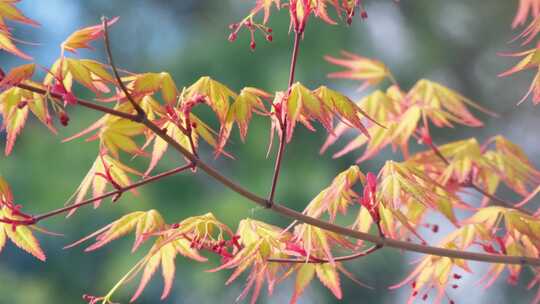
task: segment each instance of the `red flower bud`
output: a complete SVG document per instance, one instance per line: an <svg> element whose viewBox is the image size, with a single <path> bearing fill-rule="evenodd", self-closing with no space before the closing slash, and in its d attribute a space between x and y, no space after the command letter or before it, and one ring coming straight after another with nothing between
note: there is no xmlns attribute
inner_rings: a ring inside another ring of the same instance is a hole
<svg viewBox="0 0 540 304"><path fill-rule="evenodd" d="M233 42L237 39L237 34L236 32L232 32L232 34L231 32L228 38L228 41Z"/></svg>
<svg viewBox="0 0 540 304"><path fill-rule="evenodd" d="M251 41L250 46L250 47L253 51L254 49L255 51L256 45L255 41Z"/></svg>
<svg viewBox="0 0 540 304"><path fill-rule="evenodd" d="M17 108L20 109L22 109L26 107L28 103L26 100L23 100L17 104Z"/></svg>
<svg viewBox="0 0 540 304"><path fill-rule="evenodd" d="M59 113L59 120L63 127L67 126L69 123L69 121L70 119L67 113L63 111Z"/></svg>
<svg viewBox="0 0 540 304"><path fill-rule="evenodd" d="M366 12L363 8L361 11L360 17L361 16L362 19L367 19L368 17L367 10Z"/></svg>

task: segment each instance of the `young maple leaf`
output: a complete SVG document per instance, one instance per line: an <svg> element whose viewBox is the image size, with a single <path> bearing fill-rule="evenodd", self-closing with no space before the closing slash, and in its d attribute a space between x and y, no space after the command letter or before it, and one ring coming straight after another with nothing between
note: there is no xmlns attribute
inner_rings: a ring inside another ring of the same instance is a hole
<svg viewBox="0 0 540 304"><path fill-rule="evenodd" d="M101 152L77 189L73 195L74 199L73 204L77 204L84 200L91 187L92 189L92 195L95 197L102 195L105 191L108 184L110 184L117 190L118 190L131 184L131 182L128 173L141 176L142 174L124 164L117 159L110 156L104 152ZM93 203L95 208L99 207L102 200L99 200ZM69 214L71 214L77 209L75 209ZM135 189L131 192L136 193Z"/></svg>
<svg viewBox="0 0 540 304"><path fill-rule="evenodd" d="M328 55L324 57L328 62L348 69L347 71L335 72L328 74L328 77L333 78L340 78L357 80L362 81L359 91L371 85L377 85L385 79L387 78L392 80L393 77L390 71L383 62L343 51L342 52L341 52L344 58L336 58Z"/></svg>
<svg viewBox="0 0 540 304"><path fill-rule="evenodd" d="M49 114L46 100L42 95L16 87L13 87L0 93L0 113L2 116L2 130L5 130L7 134L6 139L5 155L7 156L11 153L17 137L23 129L28 117L28 113L31 112L54 133L56 133L56 131L52 125L52 120ZM29 81L29 84L38 85Z"/></svg>
<svg viewBox="0 0 540 304"><path fill-rule="evenodd" d="M230 101L237 98L237 94L223 84L207 76L202 77L184 91L181 97L182 102L187 102L199 96L205 97L205 100L211 108L216 114L221 124L224 125L229 111Z"/></svg>
<svg viewBox="0 0 540 304"><path fill-rule="evenodd" d="M399 90L400 89L392 85L386 93L379 90L377 90L360 100L357 105L365 113L367 117L372 117L372 121L368 122L367 127L367 132L371 135L368 137L363 134L359 135L343 148L333 155L334 158L340 157L365 145L367 147L362 155L355 162L361 162L374 156L387 145L391 145L393 148L400 147L404 155L408 155L408 141L416 128L420 117L419 109L416 107L408 108L400 103L404 97L404 93ZM336 126L323 145L320 152L323 153L351 128L346 123L342 122Z"/></svg>
<svg viewBox="0 0 540 304"><path fill-rule="evenodd" d="M152 233L158 232L166 228L165 222L160 213L155 210L150 210L145 212L141 211L133 212L125 215L108 225L72 244L67 246L66 248L71 248L87 240L95 237L96 241L85 249L85 253L96 250L117 239L126 235L135 229L135 238L132 249L132 252L136 251L140 245L150 237L152 236Z"/></svg>
<svg viewBox="0 0 540 304"><path fill-rule="evenodd" d="M363 125L360 120L363 116L369 118L364 112L345 96L335 91L322 87L314 91L310 90L298 82L292 86L288 95L278 92L274 101L274 108L280 109L278 113L281 111L281 115L285 117L288 123L285 132L287 143L292 139L293 132L297 122L301 122L310 130L314 130L311 121L314 120L319 121L328 131L332 131L334 116L335 116L352 126L359 129L368 137L367 130Z"/></svg>
<svg viewBox="0 0 540 304"><path fill-rule="evenodd" d="M484 157L486 157L495 168L491 174L486 174L486 184L489 193L495 193L498 186L501 181L505 183L511 189L523 196L528 196L533 188L540 184L540 172L534 166L521 148L502 136L498 135L487 141L484 145L495 142L495 149L484 152Z"/></svg>
<svg viewBox="0 0 540 304"><path fill-rule="evenodd" d="M100 146L107 149L115 158L118 158L120 150L132 155L145 155L145 153L137 144L134 139L135 136L143 135L146 129L142 124L120 117L108 114L106 114L101 118L86 129L74 135L63 140L65 142L84 136L92 132L96 131L98 132L86 140L89 141L100 139ZM134 114L135 111L130 103L124 102L116 104L115 109L116 110L127 113ZM149 104L146 104L145 107L153 107Z"/></svg>
<svg viewBox="0 0 540 304"><path fill-rule="evenodd" d="M31 229L27 226L23 225L15 225L3 223L0 223L0 251L2 250L8 238L18 247L42 261L46 261L46 257L37 240L34 236ZM0 217L2 218L14 220L24 220L25 218L15 215L14 215L10 209L6 207L2 207L0 211Z"/></svg>
<svg viewBox="0 0 540 304"><path fill-rule="evenodd" d="M339 271L341 267L339 264L321 263L307 263L303 264L295 265L296 276L293 295L290 301L291 304L296 303L307 286L313 279L316 275L320 282L332 292L337 299L342 300L342 293L340 285Z"/></svg>
<svg viewBox="0 0 540 304"><path fill-rule="evenodd" d="M37 240L34 236L30 228L34 226L19 225L14 223L13 224L2 222L0 225L0 253L5 245L7 238L18 247L42 261L46 261L46 257ZM15 206L12 192L8 183L1 175L0 177L0 217L7 221L11 220L14 221L21 221L28 220L28 218L16 213L11 206Z"/></svg>
<svg viewBox="0 0 540 304"><path fill-rule="evenodd" d="M83 28L72 33L61 45L62 52L66 50L76 54L77 49L85 48L90 49L94 49L90 46L90 42L102 38L104 34L104 29L102 24L92 26ZM107 21L107 26L113 25L119 18L118 16Z"/></svg>
<svg viewBox="0 0 540 304"><path fill-rule="evenodd" d="M133 97L144 96L153 94L159 90L160 90L163 98L168 104L173 104L177 101L178 95L178 90L175 83L170 74L165 72L159 73L150 73L138 74L129 78L133 80L131 84L132 89L131 93Z"/></svg>
<svg viewBox="0 0 540 304"><path fill-rule="evenodd" d="M35 64L27 64L20 66L14 68L9 71L7 75L0 79L0 88L4 89L10 87L15 86L26 80L30 79L33 75L35 70Z"/></svg>
<svg viewBox="0 0 540 304"><path fill-rule="evenodd" d="M470 107L492 116L497 116L496 114L484 108L451 89L438 83L425 79L421 79L408 92L405 100L410 103L417 106L421 109L422 117L427 117L436 127L453 127L452 123L456 123L472 127L477 127L484 126L482 122L472 115L468 109Z"/></svg>
<svg viewBox="0 0 540 304"><path fill-rule="evenodd" d="M251 87L246 87L240 92L231 105L228 111L225 123L222 126L219 133L218 146L218 151L220 151L224 148L232 130L233 123L236 123L239 129L241 140L245 141L249 125L253 112L263 115L269 115L268 110L264 107L263 98L268 100L271 96L270 94L259 89Z"/></svg>
<svg viewBox="0 0 540 304"><path fill-rule="evenodd" d="M158 237L147 255L143 260L141 267L144 266L143 273L138 288L130 300L130 303L135 302L139 297L158 268L161 267L164 284L162 294L160 299L163 300L168 297L172 288L176 270L175 263L176 256L180 253L182 255L200 262L206 261L206 258L199 255L196 249L189 247L189 242L184 239L169 239L165 237Z"/></svg>
<svg viewBox="0 0 540 304"><path fill-rule="evenodd" d="M537 47L526 51L511 54L507 54L506 56L517 57L523 57L515 66L504 72L498 75L501 77L505 77L513 74L519 72L529 69L534 68L538 70L527 92L518 103L518 105L522 103L529 95L533 94L532 100L535 105L540 103L540 51Z"/></svg>
<svg viewBox="0 0 540 304"><path fill-rule="evenodd" d="M107 85L116 83L114 79L106 69L104 64L94 60L86 59L77 59L61 57L54 62L45 78L43 82L45 85L50 86L52 91L58 90L60 92L54 92L60 94L60 95L70 93L71 95L73 80L89 89L95 94L108 93L110 90Z"/></svg>
<svg viewBox="0 0 540 304"><path fill-rule="evenodd" d="M334 221L338 212L345 214L348 208L359 195L352 189L357 183L365 184L365 175L360 170L358 166L351 166L350 168L342 172L334 178L330 186L321 191L307 206L304 210L303 213L311 217L319 218L326 212L329 214L331 223Z"/></svg>
<svg viewBox="0 0 540 304"><path fill-rule="evenodd" d="M0 48L17 56L27 60L31 60L32 58L18 49L12 41L16 41L12 36L10 32L8 27L5 25L4 20L11 20L22 23L34 26L39 26L39 24L33 20L23 15L20 10L15 7L15 3L19 2L19 0L4 0L0 2Z"/></svg>

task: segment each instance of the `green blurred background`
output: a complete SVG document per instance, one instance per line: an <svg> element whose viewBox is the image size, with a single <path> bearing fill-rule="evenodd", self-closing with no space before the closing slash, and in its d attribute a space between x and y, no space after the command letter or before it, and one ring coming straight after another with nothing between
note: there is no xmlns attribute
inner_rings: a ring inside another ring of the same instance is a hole
<svg viewBox="0 0 540 304"><path fill-rule="evenodd" d="M512 78L499 79L496 75L514 63L513 59L500 57L496 53L517 50L516 46L507 43L516 33L509 28L518 1L439 1L423 0L407 1L397 4L389 0L366 1L369 18L365 21L355 20L352 27L326 25L319 21L311 22L302 43L297 79L312 88L325 83L356 98L360 97L354 82L327 80L325 74L337 70L322 60L324 54L338 55L342 49L383 60L392 70L401 84L407 88L423 77L442 82L501 114L498 119L481 116L487 123L484 129L459 128L437 132L435 138L438 143L471 136L483 139L496 134L503 134L523 147L536 164L540 150L536 133L538 109L527 102L518 107L514 106L527 88L532 75L525 73ZM286 11L275 13L270 20L275 42L269 43L257 36L257 52L250 52L248 33L241 34L237 42L229 44L227 25L240 19L248 10L253 1L231 0L226 1L194 0L171 1L47 0L25 0L18 6L29 16L42 24L41 28L15 27L15 36L41 45L21 47L43 65L48 66L59 56L59 45L74 29L98 23L101 16L121 16L120 21L111 29L112 43L117 62L121 67L134 72L169 71L179 86L188 85L201 76L209 75L237 90L245 86L255 86L268 91L284 90L287 80L291 42ZM100 209L84 208L68 219L57 217L42 223L49 230L64 233L65 237L39 236L48 257L47 263L41 263L9 244L0 257L0 303L80 303L82 293L103 294L134 264L144 251L130 254L131 237L120 240L96 252L85 254L81 247L62 251L63 246L97 229L128 212L156 208L171 222L210 211L233 227L242 219L249 216L285 226L287 221L253 205L203 174L192 176L179 175L142 188L138 197L128 194L116 205L106 201ZM56 137L32 120L17 141L13 155L0 160L1 171L11 184L17 200L28 212L39 213L60 207L76 188L96 157L97 144L78 141L61 144L61 139L75 133L95 120L99 116L83 109L72 109L70 128L63 128ZM277 194L278 200L299 211L339 172L351 165L359 153L336 160L331 160L331 153L320 156L318 150L325 137L325 131L310 132L298 127L293 141L287 148ZM348 264L350 270L375 290L361 289L346 278L342 279L345 303L404 303L409 290L388 291L387 287L404 278L417 256L386 249L374 255ZM213 159L209 148L205 147L204 157L231 178L262 195L268 193L274 158L265 159L269 129L268 120L257 118L251 124L246 144L242 145L236 130L230 148L239 160ZM177 275L172 295L163 303L233 303L243 286L243 278L228 288L223 285L228 272L206 273L211 265L191 263L177 258ZM478 274L464 278L459 288L448 293L458 303L517 303L530 301L535 291L526 292L525 279L516 287L506 285L503 278L493 287L485 291L476 284L486 266L475 265ZM301 299L300 303L331 303L337 301L319 282L313 282ZM279 286L272 297L261 296L260 303L287 303L292 291L292 283L288 282ZM157 275L137 303L158 303L162 284ZM386 150L379 158L360 164L363 171L376 170L385 159L401 157ZM24 62L10 55L0 53L0 66L6 70ZM155 172L176 166L181 159L172 153L167 155ZM124 304L136 287L132 284L118 291L116 298ZM101 44L95 52L82 51L80 55L104 60ZM437 221L445 228L444 219L432 218Z"/></svg>

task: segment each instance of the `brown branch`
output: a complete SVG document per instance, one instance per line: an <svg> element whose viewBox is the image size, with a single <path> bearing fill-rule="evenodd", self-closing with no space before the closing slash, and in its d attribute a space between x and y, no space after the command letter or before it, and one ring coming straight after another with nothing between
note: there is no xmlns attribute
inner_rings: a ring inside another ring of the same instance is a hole
<svg viewBox="0 0 540 304"><path fill-rule="evenodd" d="M492 263L513 264L536 266L540 266L540 259L531 257L519 256L508 256L464 251L435 247L386 238L365 233L337 225L305 215L300 212L291 209L279 203L271 204L270 209L282 216L329 231L345 236L373 243L380 246L388 247L425 254L460 259ZM238 184L223 175L217 170L196 157L172 138L166 134L167 133L146 118L141 123L143 124L191 161L193 166L196 166L213 178L228 188L254 203L264 207L268 207L269 203L267 199L261 197ZM81 105L94 110L101 111L101 107L84 103L80 103L81 99L77 99ZM39 89L33 90L31 86L24 86L18 85L19 87L42 94L47 93L43 90ZM136 121L134 116L125 117L127 113L119 112L121 117ZM105 107L105 113L115 115L111 109Z"/></svg>
<svg viewBox="0 0 540 304"><path fill-rule="evenodd" d="M286 116L280 115L282 118L277 120L280 120L281 136L279 144L278 152L276 158L270 193L268 197L268 203L267 208L270 208L274 201L275 193L280 172L284 151L286 144L286 131L288 122ZM287 95L289 95L292 86L295 78L295 74L297 63L298 56L301 37L301 33L295 32L293 49L291 59L289 78L288 85L288 91ZM283 106L281 109L283 110Z"/></svg>
<svg viewBox="0 0 540 304"><path fill-rule="evenodd" d="M102 17L102 24L104 32L104 38L105 48L109 64L117 81L118 85L125 94L127 98L137 113L135 121L139 122L143 120L146 116L145 112L142 108L134 99L128 92L127 88L122 81L115 64L113 59L109 37L108 30L108 20L106 17Z"/></svg>

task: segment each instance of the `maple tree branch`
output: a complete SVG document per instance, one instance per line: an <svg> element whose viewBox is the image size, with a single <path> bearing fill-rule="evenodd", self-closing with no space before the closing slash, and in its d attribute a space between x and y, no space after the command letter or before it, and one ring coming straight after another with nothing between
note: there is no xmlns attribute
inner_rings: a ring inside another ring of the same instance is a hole
<svg viewBox="0 0 540 304"><path fill-rule="evenodd" d="M337 262L341 262L353 260L359 258L364 257L372 253L373 253L382 248L383 246L375 245L365 250L355 253L348 255L333 258L332 260L326 259L320 259L315 257L311 257L308 259L302 259L280 258L273 258L267 259L268 262L287 263L306 263L319 264Z"/></svg>
<svg viewBox="0 0 540 304"><path fill-rule="evenodd" d="M271 187L270 193L268 197L268 203L267 208L270 208L274 201L275 194L280 172L284 151L286 144L286 131L288 122L286 116L280 124L281 132L282 135L280 139L278 151L276 158L274 170ZM301 37L301 33L295 32L293 49L291 58L290 69L288 84L288 89L287 97L290 93L290 91L294 81L300 44Z"/></svg>
<svg viewBox="0 0 540 304"><path fill-rule="evenodd" d="M520 256L509 256L494 254L481 253L442 248L407 242L373 235L344 227L311 217L278 203L273 203L269 209L281 215L297 221L345 236L373 243L379 246L388 247L408 251L438 256L467 260L491 263L510 264L540 266L540 258ZM199 168L211 177L233 191L237 193L250 201L263 207L268 207L269 203L268 200L252 192L223 175L216 169L203 161L199 159L183 147L165 132L146 118L141 122L157 135L192 162L191 165ZM47 93L43 90L32 90L33 86L23 86L19 85L19 87L42 94ZM136 121L132 114L126 117L125 112L119 112L121 117ZM110 109L105 107L105 113L116 115ZM101 112L101 107L87 107Z"/></svg>
<svg viewBox="0 0 540 304"><path fill-rule="evenodd" d="M144 185L161 179L184 171L194 167L193 163L189 163L189 164L169 170L153 176L146 178L129 185L103 194L83 201L78 203L54 210L28 218L29 219L20 220L0 218L0 222L9 224L20 225L33 225L43 220L72 210L95 202L103 199L109 197L118 195L130 190Z"/></svg>
<svg viewBox="0 0 540 304"><path fill-rule="evenodd" d="M113 59L109 37L108 28L108 20L106 17L102 17L102 24L104 31L104 41L107 58L117 82L122 91L125 93L126 97L129 101L137 113L135 121L139 122L143 120L146 115L145 111L142 108L133 98L128 92L127 88L122 81L115 64Z"/></svg>

